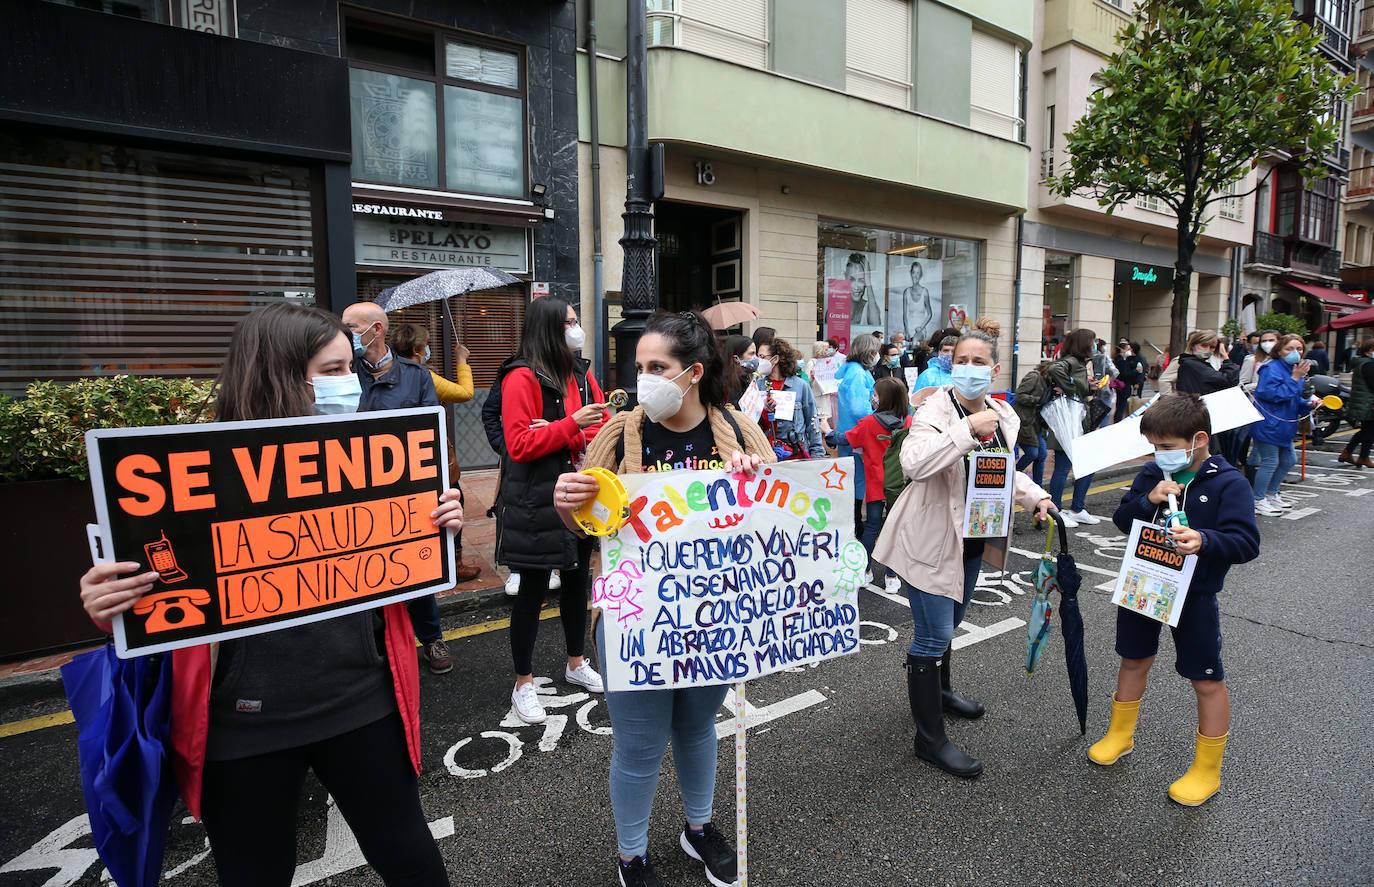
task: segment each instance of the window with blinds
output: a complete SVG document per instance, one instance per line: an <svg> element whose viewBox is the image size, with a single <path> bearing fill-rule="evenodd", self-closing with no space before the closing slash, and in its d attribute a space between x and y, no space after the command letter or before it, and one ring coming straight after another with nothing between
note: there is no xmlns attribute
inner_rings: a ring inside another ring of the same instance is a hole
<svg viewBox="0 0 1374 887"><path fill-rule="evenodd" d="M0 135L0 329L0 393L20 393L34 379L62 380L119 374L212 377L217 374L234 324L250 310L283 299L309 305L316 299L310 175L307 169L27 135Z"/></svg>
<svg viewBox="0 0 1374 887"><path fill-rule="evenodd" d="M903 108L911 108L911 16L912 0L849 0L846 4L846 93Z"/></svg>
<svg viewBox="0 0 1374 887"><path fill-rule="evenodd" d="M1018 138L1021 123L1018 113L1020 66L1016 46L995 36L975 30L972 32L971 55L970 104L970 126L982 132L1007 138Z"/></svg>
<svg viewBox="0 0 1374 887"><path fill-rule="evenodd" d="M678 20L678 46L755 68L767 68L769 42L767 0L677 0Z"/></svg>

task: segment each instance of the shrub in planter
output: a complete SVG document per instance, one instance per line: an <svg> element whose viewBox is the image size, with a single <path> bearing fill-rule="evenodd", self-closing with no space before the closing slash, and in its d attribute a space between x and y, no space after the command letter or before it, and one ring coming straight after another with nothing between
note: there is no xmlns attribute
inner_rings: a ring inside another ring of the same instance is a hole
<svg viewBox="0 0 1374 887"><path fill-rule="evenodd" d="M214 382L200 380L120 375L85 379L67 385L44 380L30 384L23 398L0 397L0 483L67 477L82 480L89 479L83 434L89 429L187 424L214 420Z"/></svg>

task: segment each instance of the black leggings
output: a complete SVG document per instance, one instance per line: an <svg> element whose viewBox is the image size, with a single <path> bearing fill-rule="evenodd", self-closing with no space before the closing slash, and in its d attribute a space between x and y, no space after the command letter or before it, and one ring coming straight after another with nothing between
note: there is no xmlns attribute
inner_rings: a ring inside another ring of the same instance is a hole
<svg viewBox="0 0 1374 887"><path fill-rule="evenodd" d="M221 887L290 887L296 866L298 803L307 769L312 769L330 794L356 837L367 861L388 886L447 887L449 881L442 858L421 809L416 774L412 767L399 714L394 713L361 728L308 745L235 760L207 762L204 769L202 812Z"/></svg>
<svg viewBox="0 0 1374 887"><path fill-rule="evenodd" d="M519 569L520 583L519 592L512 611L510 630L511 648L516 675L533 674L532 658L540 620L540 611L548 593L551 570ZM588 612L587 607L590 578L589 568L590 544L580 543L578 549L579 567L561 570L560 610L568 657L584 656Z"/></svg>
<svg viewBox="0 0 1374 887"><path fill-rule="evenodd" d="M1360 448L1359 458L1364 459L1370 456L1371 449L1374 445L1374 418L1362 420L1360 428L1345 447L1345 451L1353 453L1356 447Z"/></svg>

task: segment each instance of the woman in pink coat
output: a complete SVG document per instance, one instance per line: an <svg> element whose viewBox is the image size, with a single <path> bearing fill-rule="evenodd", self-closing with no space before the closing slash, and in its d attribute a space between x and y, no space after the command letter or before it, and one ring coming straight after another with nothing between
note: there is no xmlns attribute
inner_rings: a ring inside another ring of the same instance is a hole
<svg viewBox="0 0 1374 887"><path fill-rule="evenodd" d="M916 725L915 755L952 774L973 779L981 773L982 764L953 745L944 734L943 711L970 719L983 715L983 706L951 692L949 657L954 630L962 620L984 559L1000 568L1006 553L1006 538L967 539L962 536L970 454L976 451L1010 452L1019 431L1019 420L1009 405L985 395L1000 368L997 337L1001 328L993 321L982 319L958 341L952 363L952 384L934 389L921 403L899 454L903 471L910 482L891 510L873 553L873 559L886 565L900 577L911 606L916 633L907 660L909 700ZM1020 472L1014 472L1014 501L1044 519L1053 507L1048 493Z"/></svg>

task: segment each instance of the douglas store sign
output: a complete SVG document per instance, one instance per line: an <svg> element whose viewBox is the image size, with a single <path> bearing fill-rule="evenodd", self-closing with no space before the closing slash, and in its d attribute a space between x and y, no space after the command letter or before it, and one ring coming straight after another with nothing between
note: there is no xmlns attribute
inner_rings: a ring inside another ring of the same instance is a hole
<svg viewBox="0 0 1374 887"><path fill-rule="evenodd" d="M354 204L355 263L365 266L401 266L415 268L448 268L471 267L497 268L513 274L530 273L528 231L522 228L435 219L439 211L397 207Z"/></svg>

